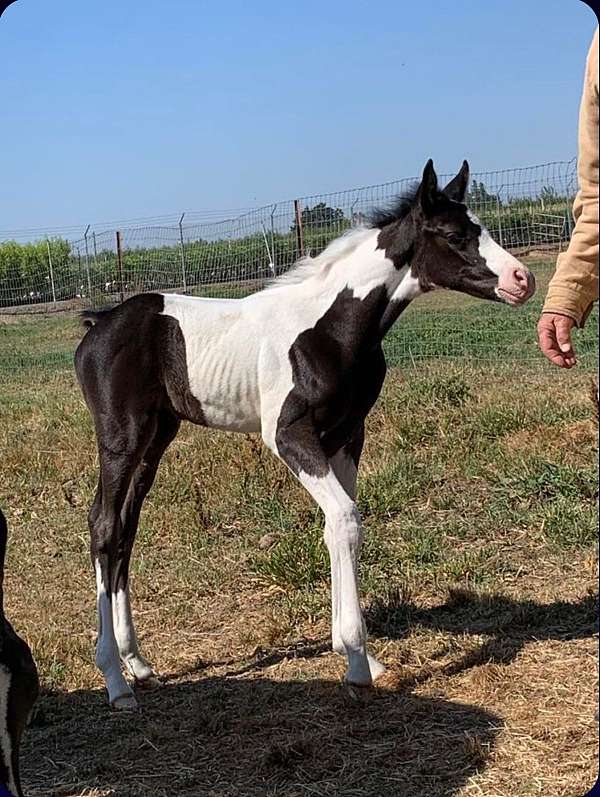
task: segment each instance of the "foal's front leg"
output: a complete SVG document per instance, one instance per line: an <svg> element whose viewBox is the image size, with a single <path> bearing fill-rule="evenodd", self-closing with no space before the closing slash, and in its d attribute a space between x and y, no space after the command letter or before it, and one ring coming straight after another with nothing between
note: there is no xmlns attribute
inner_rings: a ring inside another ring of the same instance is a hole
<svg viewBox="0 0 600 797"><path fill-rule="evenodd" d="M365 626L360 607L356 566L363 533L360 516L354 500L344 488L322 448L319 437L308 416L303 416L271 436L263 431L265 441L289 467L312 496L325 514L325 541L330 555L332 579L333 637L334 650L346 653L348 663L347 682L368 686L384 669L378 662L367 655Z"/></svg>
<svg viewBox="0 0 600 797"><path fill-rule="evenodd" d="M361 427L354 439L329 458L330 466L351 499L356 501L356 494L358 467L364 439L364 432ZM331 570L332 639L332 648L341 655L346 653L340 630L341 606L342 597L339 572L339 568L335 559L330 552ZM371 655L367 653L367 658L372 679L374 680L385 671L385 667ZM354 576L358 585L358 564L360 553L360 546L354 553L353 562ZM367 635L364 620L361 613L361 621L365 640ZM330 536L326 525L325 532L325 541ZM362 532L360 544L362 544Z"/></svg>

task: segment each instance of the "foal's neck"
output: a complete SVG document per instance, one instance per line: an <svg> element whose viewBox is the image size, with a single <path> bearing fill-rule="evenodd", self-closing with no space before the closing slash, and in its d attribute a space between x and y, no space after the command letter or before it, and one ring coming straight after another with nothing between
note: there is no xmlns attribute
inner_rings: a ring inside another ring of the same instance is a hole
<svg viewBox="0 0 600 797"><path fill-rule="evenodd" d="M305 285L304 289L330 301L329 307L319 323L324 327L336 327L335 337L341 332L348 347L357 350L379 344L401 313L420 292L418 280L412 275L409 259L390 256L390 250L381 244L380 229L357 231L355 245L332 263L322 262L322 271ZM326 259L327 250L322 254Z"/></svg>
<svg viewBox="0 0 600 797"><path fill-rule="evenodd" d="M412 300L420 294L421 290L418 279L412 275L409 251L401 253L397 247L391 251L385 244L385 238L379 229L369 230L355 250L335 265L329 276L336 292L351 289L354 297L358 299L364 299L377 293L383 294L383 301L370 302L371 307L370 314L377 316L369 319L369 327L378 329L379 340L381 340Z"/></svg>

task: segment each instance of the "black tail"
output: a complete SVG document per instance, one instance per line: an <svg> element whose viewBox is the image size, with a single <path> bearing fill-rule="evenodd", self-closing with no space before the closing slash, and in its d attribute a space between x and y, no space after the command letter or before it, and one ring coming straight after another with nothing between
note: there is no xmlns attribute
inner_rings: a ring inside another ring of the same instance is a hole
<svg viewBox="0 0 600 797"><path fill-rule="evenodd" d="M113 308L111 307L98 310L85 310L79 313L82 325L87 328L90 328L103 319Z"/></svg>

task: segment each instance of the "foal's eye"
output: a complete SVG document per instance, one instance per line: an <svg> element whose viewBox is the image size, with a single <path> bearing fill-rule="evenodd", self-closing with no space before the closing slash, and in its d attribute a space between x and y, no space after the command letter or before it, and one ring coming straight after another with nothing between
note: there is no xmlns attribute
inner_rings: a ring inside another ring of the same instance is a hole
<svg viewBox="0 0 600 797"><path fill-rule="evenodd" d="M446 237L449 243L454 246L461 246L464 242L464 238L458 234L454 233L447 233Z"/></svg>

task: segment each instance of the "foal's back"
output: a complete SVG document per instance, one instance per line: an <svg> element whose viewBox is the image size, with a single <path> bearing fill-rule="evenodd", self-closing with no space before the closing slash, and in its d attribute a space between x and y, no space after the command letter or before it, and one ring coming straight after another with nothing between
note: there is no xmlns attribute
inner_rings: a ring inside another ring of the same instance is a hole
<svg viewBox="0 0 600 797"><path fill-rule="evenodd" d="M253 328L244 309L245 300L205 299L167 294L141 294L109 310L85 311L82 315L87 326L91 327L79 345L75 355L76 372L98 428L117 433L117 424L111 424L111 416L139 416L167 409L178 417L198 424L242 431L254 431L260 429L257 372L260 344L257 330L265 326L257 320Z"/></svg>
<svg viewBox="0 0 600 797"><path fill-rule="evenodd" d="M110 418L116 415L140 416L167 408L179 418L221 429L243 432L261 431L261 411L266 395L275 388L278 394L289 392L292 386L289 352L294 341L303 330L312 326L325 310L330 299L326 292L307 299L301 286L289 286L283 289L267 290L242 299L209 299L169 294L141 294L107 311L85 311L82 315L90 329L78 347L75 358L76 372L97 426L118 437L119 430Z"/></svg>

